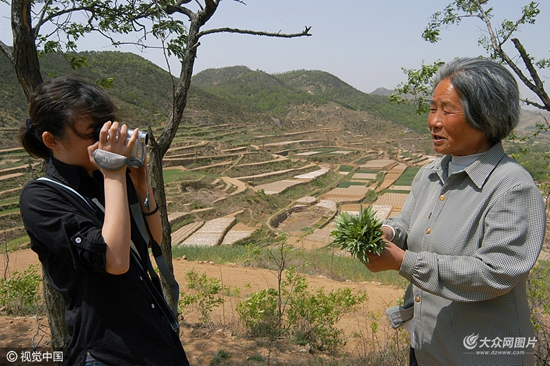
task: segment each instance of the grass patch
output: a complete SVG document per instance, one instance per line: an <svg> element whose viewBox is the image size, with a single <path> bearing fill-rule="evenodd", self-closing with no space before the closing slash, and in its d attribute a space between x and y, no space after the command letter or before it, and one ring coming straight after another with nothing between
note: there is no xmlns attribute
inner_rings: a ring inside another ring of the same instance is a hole
<svg viewBox="0 0 550 366"><path fill-rule="evenodd" d="M353 170L353 166L347 165L341 164L343 165L340 165L338 170L342 172L351 172Z"/></svg>
<svg viewBox="0 0 550 366"><path fill-rule="evenodd" d="M246 246L227 246L222 246L207 247L193 246L180 246L172 248L173 257L176 258L181 257L185 255L189 261L211 261L217 264L238 263L244 264L248 255L249 251Z"/></svg>
<svg viewBox="0 0 550 366"><path fill-rule="evenodd" d="M408 167L401 175L394 184L394 185L401 186L409 186L411 185L414 178L420 169L419 167Z"/></svg>
<svg viewBox="0 0 550 366"><path fill-rule="evenodd" d="M360 261L355 258L341 256L335 254L335 249L329 248L323 248L316 251L300 251L294 254L301 261L306 265L303 270L303 272L314 276L323 275L330 278L341 281L349 280L355 282L361 282L370 281L379 282L385 285L399 286L405 288L408 282L395 271L386 271L375 273L370 272Z"/></svg>
<svg viewBox="0 0 550 366"><path fill-rule="evenodd" d="M17 194L17 196L6 198L0 200L0 206L15 204L19 205L19 194Z"/></svg>
<svg viewBox="0 0 550 366"><path fill-rule="evenodd" d="M7 241L5 244L8 252L12 252L20 249L24 246L30 243L30 238L26 235L24 235L24 236Z"/></svg>
<svg viewBox="0 0 550 366"><path fill-rule="evenodd" d="M377 174L380 172L375 170L373 170L359 169L355 171L355 173L372 174Z"/></svg>
<svg viewBox="0 0 550 366"><path fill-rule="evenodd" d="M336 255L332 248L325 248L315 251L311 251L294 248L289 252L289 262L296 267L299 272L315 276L322 275L335 280L342 281L349 280L355 282L373 281L392 286L406 287L407 281L395 271L387 271L376 273L369 272L358 259ZM276 266L270 257L269 250L277 250L266 247L260 247L253 245L248 245L204 247L192 246L180 246L172 249L174 258L186 255L188 261L211 261L217 264L233 263L267 269L276 270Z"/></svg>
<svg viewBox="0 0 550 366"><path fill-rule="evenodd" d="M178 169L163 169L163 175L165 184L171 183L177 180L198 180L204 176L204 172L195 172L185 171Z"/></svg>

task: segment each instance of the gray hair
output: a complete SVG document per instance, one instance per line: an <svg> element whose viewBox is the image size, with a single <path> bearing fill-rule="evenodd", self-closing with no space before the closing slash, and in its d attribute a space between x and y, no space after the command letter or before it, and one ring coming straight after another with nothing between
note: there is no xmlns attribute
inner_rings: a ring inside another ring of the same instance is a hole
<svg viewBox="0 0 550 366"><path fill-rule="evenodd" d="M460 58L452 61L440 67L434 78L434 90L442 80L449 79L457 92L461 101L467 123L472 127L484 132L491 142L496 143L508 136L518 124L520 114L519 91L518 85L513 75L501 64L486 59L476 58Z"/></svg>

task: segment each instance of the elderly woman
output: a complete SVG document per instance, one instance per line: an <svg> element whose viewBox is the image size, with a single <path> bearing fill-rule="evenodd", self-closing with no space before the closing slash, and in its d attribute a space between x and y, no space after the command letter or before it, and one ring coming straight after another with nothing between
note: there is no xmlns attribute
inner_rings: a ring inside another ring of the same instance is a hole
<svg viewBox="0 0 550 366"><path fill-rule="evenodd" d="M517 125L520 112L518 86L513 76L500 64L484 59L458 59L443 66L436 75L428 122L435 151L445 156L421 168L413 182L411 192L399 215L388 219L383 227L386 246L381 256L370 255L368 267L371 271L396 270L411 283L405 294L404 306L388 309L388 315L394 327L402 325L411 332L411 365L534 365L534 346L537 342L531 321L526 292L527 278L539 255L545 231L545 208L540 192L527 171L505 153L501 142Z"/></svg>

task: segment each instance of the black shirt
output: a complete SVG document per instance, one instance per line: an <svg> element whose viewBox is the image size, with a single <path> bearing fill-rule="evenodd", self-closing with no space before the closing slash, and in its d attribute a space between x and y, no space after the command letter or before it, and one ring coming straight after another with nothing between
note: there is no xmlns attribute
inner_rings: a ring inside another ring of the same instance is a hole
<svg viewBox="0 0 550 366"><path fill-rule="evenodd" d="M31 247L38 255L48 282L62 294L66 304L65 320L68 327L67 350L64 359L65 364L82 365L88 352L97 360L110 365L189 365L177 333L173 331L167 318L148 288L151 283L147 275L136 262L138 257L132 258L129 271L121 275L112 275L105 272L106 246L101 233L104 214L91 200L95 198L104 205L103 178L100 172L95 172L94 178L90 177L84 169L68 165L50 157L46 164L46 176L63 183L77 191L85 200L69 190L49 182L35 180L27 184L21 193L20 206L24 224L31 241ZM146 243L132 219L132 240L143 259L142 267L147 268L149 257ZM128 189L130 204L137 199L128 176Z"/></svg>

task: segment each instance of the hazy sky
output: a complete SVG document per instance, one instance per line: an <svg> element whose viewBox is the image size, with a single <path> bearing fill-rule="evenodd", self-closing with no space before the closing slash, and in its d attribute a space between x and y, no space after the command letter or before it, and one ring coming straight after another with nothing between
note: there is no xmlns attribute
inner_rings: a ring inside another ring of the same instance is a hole
<svg viewBox="0 0 550 366"><path fill-rule="evenodd" d="M232 0L223 0L213 18L202 29L228 27L275 32L293 33L302 31L305 26L311 26L311 37L285 39L233 34L214 34L203 37L198 52L194 73L210 68L241 65L271 73L277 73L299 69L328 71L361 91L370 92L381 86L390 89L406 79L401 68L419 68L423 61L430 63L437 60L447 61L458 56L476 56L484 54L484 50L477 44L478 37L485 31L483 23L477 19L466 19L458 26L450 26L442 32L442 41L433 45L421 39L421 33L433 13L443 9L451 0L346 0L342 1L314 0L244 0L245 5ZM550 58L547 38L550 33L550 1L544 0L538 5L541 12L535 25L525 25L517 36L533 56ZM505 18L513 20L518 19L522 7L528 0L494 0L489 3L495 7L494 27ZM156 50L148 50L144 52L129 46L119 50L137 53L166 69L162 54ZM9 19L3 17L0 24L0 39L7 43L11 40ZM86 41L80 45L80 50L112 50L112 47L103 47L101 42L94 38L93 42ZM9 14L9 8L4 3L0 7L0 14ZM172 73L179 74L178 62L172 62ZM190 7L196 6L195 2L190 2Z"/></svg>

